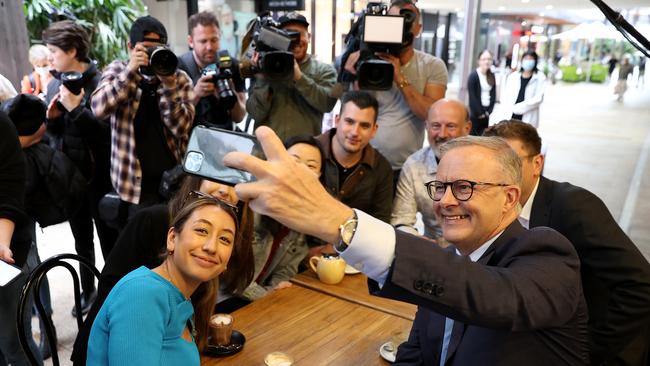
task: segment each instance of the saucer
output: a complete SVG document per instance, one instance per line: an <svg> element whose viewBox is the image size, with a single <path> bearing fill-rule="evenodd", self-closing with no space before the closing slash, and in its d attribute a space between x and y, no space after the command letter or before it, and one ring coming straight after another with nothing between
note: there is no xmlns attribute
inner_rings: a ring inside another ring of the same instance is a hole
<svg viewBox="0 0 650 366"><path fill-rule="evenodd" d="M397 348L393 346L393 342L389 341L380 346L379 351L380 354L382 358L391 363L395 362L396 356ZM393 351L389 351L392 347Z"/></svg>
<svg viewBox="0 0 650 366"><path fill-rule="evenodd" d="M345 274L356 274L361 273L360 271L353 267L347 264L346 263Z"/></svg>
<svg viewBox="0 0 650 366"><path fill-rule="evenodd" d="M237 353L243 349L246 340L244 335L237 330L233 330L231 336L231 344L224 346L220 346L211 344L211 337L209 337L208 342L208 346L205 352L206 355L218 357Z"/></svg>

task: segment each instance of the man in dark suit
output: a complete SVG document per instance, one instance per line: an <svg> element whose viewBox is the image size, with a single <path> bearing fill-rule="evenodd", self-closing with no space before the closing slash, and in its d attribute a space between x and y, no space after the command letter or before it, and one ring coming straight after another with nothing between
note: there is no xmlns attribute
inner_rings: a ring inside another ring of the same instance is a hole
<svg viewBox="0 0 650 366"><path fill-rule="evenodd" d="M535 128L520 121L510 120L501 122L485 131L485 135L504 137L521 158L523 171L520 222L526 227L548 226L558 231L571 241L580 257L583 288L589 311L589 334L591 362L595 365L647 365L650 341L650 266L634 244L617 224L601 200L592 193L580 187L547 179L541 175L544 157L540 154L541 140Z"/></svg>
<svg viewBox="0 0 650 366"><path fill-rule="evenodd" d="M381 286L380 295L418 304L419 308L408 342L399 348L397 364L456 365L587 365L586 313L579 275L579 260L571 244L557 232L547 228L525 231L517 221L521 174L521 161L511 148L501 139L468 136L455 139L444 145L436 180L427 184L437 214L442 225L444 238L455 246L455 251L446 251L426 239L395 231L391 226L358 210L353 210L329 196L308 173L292 161L275 135L269 129L259 129L256 133L264 149L267 162L242 153L230 153L224 160L227 165L252 172L258 179L255 183L236 185L237 195L248 202L254 210L270 216L291 228L333 243L346 261L364 272Z"/></svg>

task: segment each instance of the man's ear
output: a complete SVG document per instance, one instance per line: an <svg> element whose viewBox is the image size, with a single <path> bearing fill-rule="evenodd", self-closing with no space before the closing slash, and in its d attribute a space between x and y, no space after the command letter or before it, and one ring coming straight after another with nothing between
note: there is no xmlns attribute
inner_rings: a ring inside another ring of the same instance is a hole
<svg viewBox="0 0 650 366"><path fill-rule="evenodd" d="M534 176L539 178L542 174L543 169L545 160L545 156L542 154L537 154L539 155L534 156L532 161L533 167Z"/></svg>
<svg viewBox="0 0 650 366"><path fill-rule="evenodd" d="M340 119L340 114L336 114L334 117L334 127L337 128L338 128L339 123Z"/></svg>
<svg viewBox="0 0 650 366"><path fill-rule="evenodd" d="M191 35L187 35L189 36L187 38L189 47L193 49L194 48L193 43L193 39Z"/></svg>
<svg viewBox="0 0 650 366"><path fill-rule="evenodd" d="M504 187L506 192L506 200L504 206L504 212L508 212L513 209L514 209L519 205L519 201L521 194L521 190L519 186L515 185Z"/></svg>

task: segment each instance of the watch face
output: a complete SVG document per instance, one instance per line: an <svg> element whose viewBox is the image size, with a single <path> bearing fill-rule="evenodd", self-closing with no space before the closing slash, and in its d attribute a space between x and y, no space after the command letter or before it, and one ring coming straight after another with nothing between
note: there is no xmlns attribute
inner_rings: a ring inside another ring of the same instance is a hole
<svg viewBox="0 0 650 366"><path fill-rule="evenodd" d="M357 221L355 220L351 220L347 222L346 222L343 227L341 231L341 237L343 242L347 244L349 244L351 240L357 225Z"/></svg>

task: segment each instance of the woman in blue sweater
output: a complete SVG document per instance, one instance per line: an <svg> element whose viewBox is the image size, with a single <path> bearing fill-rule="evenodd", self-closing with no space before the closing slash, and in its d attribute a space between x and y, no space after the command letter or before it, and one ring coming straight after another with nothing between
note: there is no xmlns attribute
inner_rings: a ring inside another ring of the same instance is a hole
<svg viewBox="0 0 650 366"><path fill-rule="evenodd" d="M161 265L150 270L143 266L134 270L119 281L109 294L92 326L87 356L87 365L200 365L199 349L204 349L207 343L209 318L216 302L219 275L225 270L234 247L241 244L235 206L197 191L193 191L185 197L180 198L182 202L172 214L171 226L167 235L167 257Z"/></svg>

